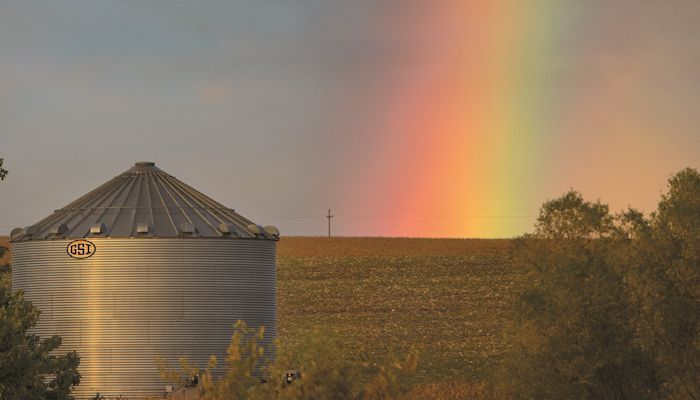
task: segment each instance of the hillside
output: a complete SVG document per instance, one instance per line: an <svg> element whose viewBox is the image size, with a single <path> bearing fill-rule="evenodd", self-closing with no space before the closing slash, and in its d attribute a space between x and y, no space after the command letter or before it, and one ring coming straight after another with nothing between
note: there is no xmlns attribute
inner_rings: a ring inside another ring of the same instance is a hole
<svg viewBox="0 0 700 400"><path fill-rule="evenodd" d="M363 352L370 361L381 361L390 355L403 354L409 347L417 347L421 352L421 361L415 383L448 380L480 379L489 364L497 360L506 346L501 336L507 311L506 304L518 277L510 256L511 242L505 240L373 238L284 237L278 244L278 312L279 338L283 351L290 351L298 344L301 337L312 330L336 337L343 353L352 358ZM0 238L0 244L7 243L7 238Z"/></svg>

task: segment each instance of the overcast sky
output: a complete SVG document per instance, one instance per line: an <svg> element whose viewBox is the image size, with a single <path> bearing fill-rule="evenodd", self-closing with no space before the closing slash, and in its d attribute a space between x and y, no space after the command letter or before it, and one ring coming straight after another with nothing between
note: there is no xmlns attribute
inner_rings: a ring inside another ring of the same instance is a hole
<svg viewBox="0 0 700 400"><path fill-rule="evenodd" d="M34 1L0 1L0 153L10 174L0 185L0 234L7 234L12 227L29 225L140 161L150 161L208 195L261 224L277 224L284 235L324 235L325 219L320 216L329 208L368 216L388 212L370 201L354 204L341 188L349 184L356 190L364 179L347 182L353 171L366 171L372 149L379 149L380 131L364 131L382 106L380 89L385 78L414 59L406 56L425 44L420 32L411 36L412 26L433 3L415 0L187 1ZM595 0L561 8L562 17L580 24L571 42L586 49L567 48L543 58L570 72L567 101L590 105L579 111L574 127L551 140L567 140L568 148L551 155L548 165L565 165L526 207L512 212L534 216L538 202L572 186L595 198L609 199L617 207L633 204L650 211L670 174L684 166L700 168L700 1L611 1ZM398 235L389 221L363 218L338 225L340 235ZM595 69L577 69L590 57L604 70L616 69L615 81L597 80ZM617 120L617 111L654 127L639 135ZM588 149L609 143L597 162ZM623 100L616 104L608 97L617 95ZM618 185L606 178L617 173ZM503 235L521 234L520 227ZM635 152L634 162L623 162ZM641 167L645 159L654 167ZM434 229L427 236L440 236Z"/></svg>

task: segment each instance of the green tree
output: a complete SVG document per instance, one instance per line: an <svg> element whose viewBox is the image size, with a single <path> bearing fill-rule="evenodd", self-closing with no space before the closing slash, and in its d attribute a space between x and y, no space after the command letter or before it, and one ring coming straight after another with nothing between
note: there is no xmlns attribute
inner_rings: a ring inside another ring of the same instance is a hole
<svg viewBox="0 0 700 400"><path fill-rule="evenodd" d="M632 297L639 306L640 314L638 329L640 341L656 363L665 399L700 399L700 175L696 170L688 168L674 175L669 181L668 192L662 196L656 212L647 220L635 215L627 216L629 237L634 238L629 253L627 279Z"/></svg>
<svg viewBox="0 0 700 400"><path fill-rule="evenodd" d="M21 291L12 292L10 282L11 267L3 264L0 268L0 400L65 400L73 398L70 394L73 386L79 384L80 376L77 370L79 359L75 351L56 356L55 351L61 344L61 338L55 335L49 338L42 339L27 331L36 325L40 312L29 301L25 300ZM8 249L0 246L0 259Z"/></svg>
<svg viewBox="0 0 700 400"><path fill-rule="evenodd" d="M518 243L520 259L527 273L527 286L515 301L511 352L498 375L498 393L506 398L521 399L649 399L658 398L658 384L653 363L638 344L635 335L635 319L638 313L626 292L623 272L617 267L620 248L623 244L613 217L605 204L585 201L579 193L572 190L561 197L547 202L542 207L533 233L520 239Z"/></svg>
<svg viewBox="0 0 700 400"><path fill-rule="evenodd" d="M2 168L4 160L1 157L0 160L0 180L4 180L8 172L8 171L3 168Z"/></svg>
<svg viewBox="0 0 700 400"><path fill-rule="evenodd" d="M57 400L71 399L70 393L73 386L78 384L80 376L77 370L79 359L75 352L70 352L63 355L56 355L52 353L62 344L59 336L42 339L27 331L35 325L39 316L39 311L28 301L24 299L22 292L12 292L9 283L10 267L6 265L0 268L0 398L4 400L32 400L36 399Z"/></svg>

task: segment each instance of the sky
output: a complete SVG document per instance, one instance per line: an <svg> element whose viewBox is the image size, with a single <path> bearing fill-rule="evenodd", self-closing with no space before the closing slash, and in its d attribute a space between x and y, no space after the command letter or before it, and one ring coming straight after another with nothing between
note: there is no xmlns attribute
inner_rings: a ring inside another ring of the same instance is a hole
<svg viewBox="0 0 700 400"><path fill-rule="evenodd" d="M670 175L686 167L700 167L700 2L689 0L648 1L642 0L542 0L520 1L451 0L107 1L0 1L0 155L10 173L0 185L0 234L7 234L13 227L30 225L140 161L155 161L157 166L259 224L278 226L283 235L326 235L328 208L333 209L332 234L341 236L514 237L531 230L542 203L574 188L591 200L601 199L615 211L631 206L653 212Z"/></svg>

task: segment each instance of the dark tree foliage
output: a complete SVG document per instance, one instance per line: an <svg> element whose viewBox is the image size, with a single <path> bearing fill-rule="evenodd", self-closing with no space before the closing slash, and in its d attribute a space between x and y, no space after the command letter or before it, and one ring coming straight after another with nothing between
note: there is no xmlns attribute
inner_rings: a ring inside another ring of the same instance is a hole
<svg viewBox="0 0 700 400"><path fill-rule="evenodd" d="M0 160L0 180L4 180L8 172L8 171L3 168L2 168L4 160L1 157Z"/></svg>
<svg viewBox="0 0 700 400"><path fill-rule="evenodd" d="M24 299L22 292L12 292L10 285L10 265L2 265L0 269L0 400L61 400L72 399L71 392L73 386L79 384L80 376L77 370L79 359L75 351L56 356L55 351L62 343L59 336L41 339L36 335L28 333L29 329L35 326L40 313L30 302ZM6 248L0 248L0 258L5 252Z"/></svg>
<svg viewBox="0 0 700 400"><path fill-rule="evenodd" d="M680 399L700 399L700 175L695 169L685 169L670 178L668 192L663 195L656 212L647 220L636 220L630 235L636 239L628 265L629 288L635 302L639 304L640 314L638 329L640 341L656 362L663 392L667 398Z"/></svg>
<svg viewBox="0 0 700 400"><path fill-rule="evenodd" d="M497 376L496 389L503 398L527 399L700 399L700 176L696 170L686 169L673 176L656 212L647 217L633 209L616 216L610 215L607 204L585 201L579 193L572 191L543 204L534 233L519 239L519 257L527 273L526 286L514 301L512 349Z"/></svg>
<svg viewBox="0 0 700 400"><path fill-rule="evenodd" d="M519 255L528 273L529 286L518 298L514 305L515 329L510 357L505 364L500 388L504 397L519 399L634 399L655 398L657 384L652 363L635 340L635 328L631 322L635 315L634 306L627 298L622 275L613 261L617 254L618 242L614 237L615 225L606 205L584 201L579 193L572 191L543 205L534 233L519 240Z"/></svg>

